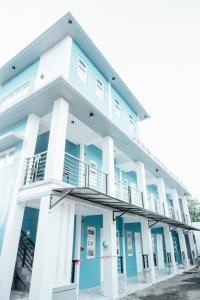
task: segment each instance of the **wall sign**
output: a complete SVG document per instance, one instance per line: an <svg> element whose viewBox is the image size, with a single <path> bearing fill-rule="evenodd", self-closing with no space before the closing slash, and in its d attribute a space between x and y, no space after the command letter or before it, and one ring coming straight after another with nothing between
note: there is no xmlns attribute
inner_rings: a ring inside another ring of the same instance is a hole
<svg viewBox="0 0 200 300"><path fill-rule="evenodd" d="M87 259L91 259L95 258L96 254L96 228L94 227L88 226L87 229Z"/></svg>
<svg viewBox="0 0 200 300"><path fill-rule="evenodd" d="M127 231L126 235L127 237L127 248L128 256L133 256L133 247L132 232L131 231Z"/></svg>

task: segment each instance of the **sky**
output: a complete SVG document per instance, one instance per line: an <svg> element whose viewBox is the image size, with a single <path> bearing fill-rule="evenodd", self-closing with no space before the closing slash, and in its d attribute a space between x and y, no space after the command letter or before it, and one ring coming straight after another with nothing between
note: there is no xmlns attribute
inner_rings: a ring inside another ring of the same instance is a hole
<svg viewBox="0 0 200 300"><path fill-rule="evenodd" d="M200 164L199 118L200 104L200 0L194 0L79 0L25 0L0 0L0 65L2 65L62 16L70 10L84 29L96 44L150 114L151 118L140 123L140 130L141 140L158 158L186 184L192 194L200 199L200 178L199 174Z"/></svg>

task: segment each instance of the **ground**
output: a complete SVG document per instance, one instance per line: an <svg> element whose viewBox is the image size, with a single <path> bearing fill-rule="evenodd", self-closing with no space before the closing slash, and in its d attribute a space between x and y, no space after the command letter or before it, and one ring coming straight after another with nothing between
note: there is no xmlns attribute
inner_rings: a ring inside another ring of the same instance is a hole
<svg viewBox="0 0 200 300"><path fill-rule="evenodd" d="M200 300L200 271L190 270L180 275L176 275L176 276L168 280L158 283L151 287L133 294L129 296L124 299L130 300L134 299L135 300Z"/></svg>

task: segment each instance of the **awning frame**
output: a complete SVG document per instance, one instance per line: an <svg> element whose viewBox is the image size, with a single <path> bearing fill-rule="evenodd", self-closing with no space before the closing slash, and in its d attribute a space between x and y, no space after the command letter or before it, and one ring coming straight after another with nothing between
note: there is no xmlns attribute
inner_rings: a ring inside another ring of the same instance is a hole
<svg viewBox="0 0 200 300"><path fill-rule="evenodd" d="M147 219L149 224L149 229L159 223L164 223L168 225L171 232L177 228L181 228L185 230L191 231L192 230L196 230L200 231L200 230L191 226L157 213L143 208L133 204L126 202L114 197L112 197L94 189L86 187L71 187L67 188L61 188L53 190L54 195L58 193L64 194L50 207L52 208L61 201L68 196L70 196L81 199L85 201L94 203L98 205L101 205L105 207L113 209L113 221L115 221L119 218L127 213L137 216L142 217Z"/></svg>

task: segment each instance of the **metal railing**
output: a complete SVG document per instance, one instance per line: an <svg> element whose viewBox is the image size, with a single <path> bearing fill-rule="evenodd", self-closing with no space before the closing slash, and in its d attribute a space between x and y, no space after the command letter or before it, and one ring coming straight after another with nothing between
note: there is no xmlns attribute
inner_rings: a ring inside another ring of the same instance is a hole
<svg viewBox="0 0 200 300"><path fill-rule="evenodd" d="M142 193L135 188L128 185L128 184L117 179L115 179L115 197L123 201L140 206L140 207L144 207Z"/></svg>
<svg viewBox="0 0 200 300"><path fill-rule="evenodd" d="M107 175L101 171L85 163L73 156L67 153L65 153L64 161L63 176L63 181L71 185L79 187L88 187L104 193L107 194Z"/></svg>
<svg viewBox="0 0 200 300"><path fill-rule="evenodd" d="M45 171L46 166L47 152L41 152L43 153L36 154L36 155L32 157L27 159L25 173L24 183L25 185L28 184L35 182L40 181L44 179Z"/></svg>
<svg viewBox="0 0 200 300"><path fill-rule="evenodd" d="M118 273L121 273L122 275L123 271L123 256L118 256L117 259L117 267Z"/></svg>
<svg viewBox="0 0 200 300"><path fill-rule="evenodd" d="M173 219L175 220L176 219L176 215L175 210L172 206L168 205L169 216Z"/></svg>

